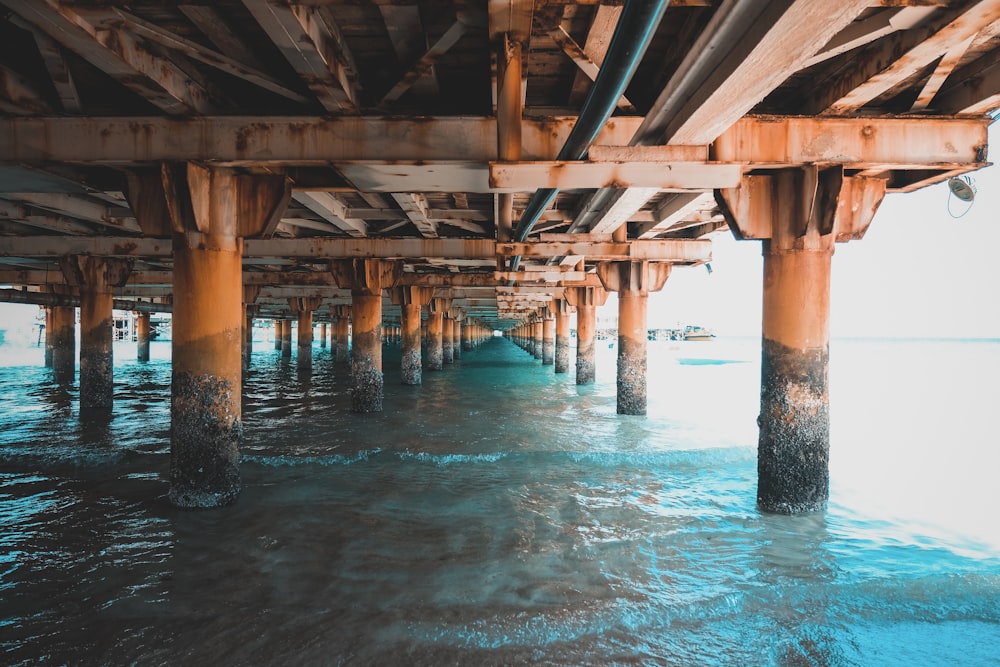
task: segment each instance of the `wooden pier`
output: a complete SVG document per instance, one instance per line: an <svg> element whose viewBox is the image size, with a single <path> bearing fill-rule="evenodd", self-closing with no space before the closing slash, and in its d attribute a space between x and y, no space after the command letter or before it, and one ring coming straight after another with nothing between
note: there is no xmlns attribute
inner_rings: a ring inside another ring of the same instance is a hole
<svg viewBox="0 0 1000 667"><path fill-rule="evenodd" d="M11 286L0 297L50 306L54 346L66 346L66 309L81 308L80 410L108 410L112 404L110 307L173 312L173 501L182 506L211 506L233 501L239 490L240 390L246 331L256 317L299 324L295 346L286 323L284 349L309 373L312 321L330 324L332 350L343 360L348 320L353 324L354 408L361 413L383 409L380 343L384 326L400 327L408 384L419 384L422 370L441 370L495 330L506 331L559 373L567 372L568 314L578 312L576 382L593 381L593 315L611 290L619 294L619 412L645 414L646 296L662 288L673 268L709 262L713 231L762 242L765 260L759 504L766 511L797 512L825 507L828 484L827 363L830 259L836 243L862 238L886 192L908 192L985 166L989 113L1000 105L1000 0L688 0L633 2L502 0L440 2L325 0L234 0L204 1L0 0L0 284ZM74 360L54 352L53 373L73 376ZM425 360L418 355L421 320L434 341Z"/></svg>

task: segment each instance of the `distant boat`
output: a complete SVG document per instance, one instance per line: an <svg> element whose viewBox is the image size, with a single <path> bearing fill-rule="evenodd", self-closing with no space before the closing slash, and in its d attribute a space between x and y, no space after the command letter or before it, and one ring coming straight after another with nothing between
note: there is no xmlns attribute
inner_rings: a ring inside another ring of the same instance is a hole
<svg viewBox="0 0 1000 667"><path fill-rule="evenodd" d="M710 329L699 326L687 326L684 331L683 338L686 341L711 341L715 339L716 335Z"/></svg>

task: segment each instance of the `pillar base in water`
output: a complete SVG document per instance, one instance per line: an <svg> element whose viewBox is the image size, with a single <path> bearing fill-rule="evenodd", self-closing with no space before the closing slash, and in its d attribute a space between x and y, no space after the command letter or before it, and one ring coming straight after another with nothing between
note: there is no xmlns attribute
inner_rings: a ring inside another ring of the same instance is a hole
<svg viewBox="0 0 1000 667"><path fill-rule="evenodd" d="M829 490L829 407L827 387L828 348L794 349L765 339L762 351L761 410L759 418L758 473L757 505L761 511L780 514L792 514L824 510L827 505Z"/></svg>
<svg viewBox="0 0 1000 667"><path fill-rule="evenodd" d="M228 381L212 376L196 376L186 372L173 374L172 402L171 486L168 498L174 505L183 508L206 508L222 506L233 502L240 492L239 447L242 438L242 422L228 411L233 389Z"/></svg>

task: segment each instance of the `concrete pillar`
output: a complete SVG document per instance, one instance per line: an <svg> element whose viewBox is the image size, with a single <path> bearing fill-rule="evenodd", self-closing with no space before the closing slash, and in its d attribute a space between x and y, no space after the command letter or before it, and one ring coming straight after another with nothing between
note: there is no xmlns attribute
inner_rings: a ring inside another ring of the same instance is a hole
<svg viewBox="0 0 1000 667"><path fill-rule="evenodd" d="M113 326L112 316L113 288L124 285L131 271L132 261L88 256L72 256L61 259L61 268L68 282L80 287L80 318L81 338L80 361L80 413L110 412L113 405Z"/></svg>
<svg viewBox="0 0 1000 667"><path fill-rule="evenodd" d="M67 306L52 307L52 319L51 328L47 330L46 339L52 341L52 358L53 378L58 382L71 382L74 378L76 370L76 308Z"/></svg>
<svg viewBox="0 0 1000 667"><path fill-rule="evenodd" d="M544 359L544 328L543 321L540 319L532 324L532 353L536 359Z"/></svg>
<svg viewBox="0 0 1000 667"><path fill-rule="evenodd" d="M282 347L282 320L278 319L274 319L273 324L274 350L280 351Z"/></svg>
<svg viewBox="0 0 1000 667"><path fill-rule="evenodd" d="M462 349L462 333L463 325L461 316L457 315L452 319L453 327L453 357L455 362L460 361Z"/></svg>
<svg viewBox="0 0 1000 667"><path fill-rule="evenodd" d="M360 413L381 412L383 407L384 383L382 368L382 290L393 287L402 274L402 262L372 259L332 260L329 267L339 287L352 289L352 301L351 310L353 334L351 363L352 373L352 411Z"/></svg>
<svg viewBox="0 0 1000 667"><path fill-rule="evenodd" d="M335 363L344 364L350 362L349 351L350 321L351 309L349 305L339 305L335 306L331 306L331 315L336 318L333 336L334 336L333 349Z"/></svg>
<svg viewBox="0 0 1000 667"><path fill-rule="evenodd" d="M281 356L284 358L291 358L292 354L292 322L288 319L283 319L282 322L281 347Z"/></svg>
<svg viewBox="0 0 1000 667"><path fill-rule="evenodd" d="M177 506L191 508L213 507L234 502L240 489L239 452L243 431L241 416L243 314L242 255L244 236L270 236L291 198L291 181L280 173L249 174L233 169L188 163L163 165L159 172L128 173L128 200L145 235L172 237L173 279L170 500Z"/></svg>
<svg viewBox="0 0 1000 667"><path fill-rule="evenodd" d="M444 364L450 364L454 362L454 328L452 315L450 311L444 313L442 324L442 359Z"/></svg>
<svg viewBox="0 0 1000 667"><path fill-rule="evenodd" d="M476 330L476 325L473 323L468 323L462 329L462 347L463 351L471 351L473 348L473 336Z"/></svg>
<svg viewBox="0 0 1000 667"><path fill-rule="evenodd" d="M253 325L256 308L255 304L260 292L260 287L251 285L243 285L243 313L244 317L243 324L242 355L243 369L249 368L252 359L253 343Z"/></svg>
<svg viewBox="0 0 1000 667"><path fill-rule="evenodd" d="M137 361L148 362L150 358L150 313L146 312L136 312Z"/></svg>
<svg viewBox="0 0 1000 667"><path fill-rule="evenodd" d="M401 382L405 385L415 386L422 384L421 333L421 308L430 302L434 289L429 287L409 286L394 287L390 292L393 303L400 306L401 312L401 344L402 348L401 367Z"/></svg>
<svg viewBox="0 0 1000 667"><path fill-rule="evenodd" d="M291 297L289 301L290 311L297 316L297 343L296 350L297 368L304 372L310 371L312 367L313 327L313 312L320 307L322 300L318 297Z"/></svg>
<svg viewBox="0 0 1000 667"><path fill-rule="evenodd" d="M576 383L580 385L594 383L596 374L595 357L596 318L596 308L606 302L608 295L607 291L602 288L592 287L581 287L579 288L566 288L565 293L566 299L570 305L575 306L577 311L577 345L576 368Z"/></svg>
<svg viewBox="0 0 1000 667"><path fill-rule="evenodd" d="M567 373L569 365L570 331L570 323L571 307L565 299L559 299L554 302L555 318L555 344L554 373Z"/></svg>
<svg viewBox="0 0 1000 667"><path fill-rule="evenodd" d="M52 322L53 316L53 307L44 307L43 310L45 316L44 331L44 341L45 345L44 352L44 367L51 368L53 364L53 345L52 334L53 326Z"/></svg>
<svg viewBox="0 0 1000 667"><path fill-rule="evenodd" d="M432 299L429 310L428 323L428 349L427 370L432 371L439 371L443 369L443 313L437 299Z"/></svg>
<svg viewBox="0 0 1000 667"><path fill-rule="evenodd" d="M647 308L648 292L661 290L670 272L671 264L640 261L599 263L597 272L606 289L618 292L619 305L618 326L617 391L617 413L628 415L645 415L647 405L646 378L647 360Z"/></svg>
<svg viewBox="0 0 1000 667"><path fill-rule="evenodd" d="M547 309L542 324L542 365L554 365L556 321L551 309Z"/></svg>
<svg viewBox="0 0 1000 667"><path fill-rule="evenodd" d="M796 513L825 509L829 492L829 417L828 366L830 269L835 242L862 237L886 192L884 179L845 176L841 167L827 168L808 167L781 171L764 176L745 176L739 189L718 191L720 208L738 239L763 239L764 275L762 322L761 406L759 424L757 504L765 512Z"/></svg>
<svg viewBox="0 0 1000 667"><path fill-rule="evenodd" d="M328 333L327 332L327 323L324 322L319 324L319 343L321 348L326 348L327 346Z"/></svg>

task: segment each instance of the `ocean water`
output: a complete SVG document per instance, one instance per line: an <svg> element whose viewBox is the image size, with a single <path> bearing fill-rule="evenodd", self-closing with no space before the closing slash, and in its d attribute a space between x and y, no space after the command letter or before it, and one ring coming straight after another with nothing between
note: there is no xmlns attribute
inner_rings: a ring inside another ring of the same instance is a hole
<svg viewBox="0 0 1000 667"><path fill-rule="evenodd" d="M996 403L1000 395L1000 341L835 340L831 347L831 497L828 512L793 517L762 515L755 507L759 340L649 344L649 416L624 418L615 413L614 349L599 348L596 385L577 388L571 372L560 377L506 340L494 338L438 373L425 372L421 388L399 385L399 347L386 347L386 412L351 415L348 370L331 362L329 350L316 347L313 374L304 378L266 342L258 341L244 388L243 492L235 506L211 511L178 511L166 502L169 449L169 342L153 342L151 363L137 363L133 343L116 345L116 406L110 423L80 421L76 385L57 386L42 365L42 350L25 343L0 345L0 664L145 665L502 665L1000 665L1000 459Z"/></svg>

